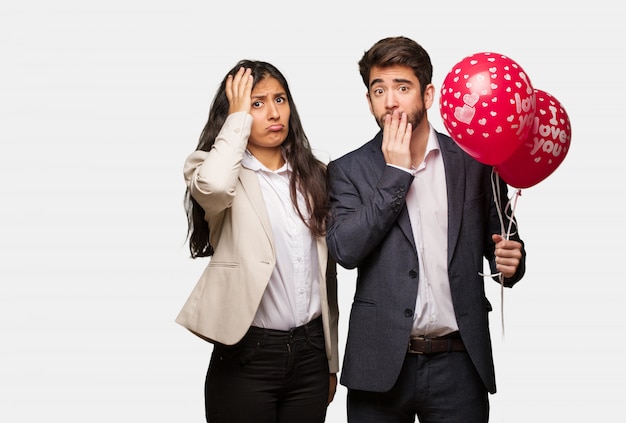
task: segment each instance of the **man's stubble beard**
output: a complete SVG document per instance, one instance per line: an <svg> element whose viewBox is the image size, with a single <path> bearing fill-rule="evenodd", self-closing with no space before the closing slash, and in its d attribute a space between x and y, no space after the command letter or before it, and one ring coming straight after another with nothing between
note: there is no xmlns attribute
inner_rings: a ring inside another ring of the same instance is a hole
<svg viewBox="0 0 626 423"><path fill-rule="evenodd" d="M420 107L420 108L408 114L408 122L412 124L412 129L416 128L423 120L426 114L426 111L424 107ZM377 119L378 126L382 129L384 128L384 124L385 116L390 113L386 113Z"/></svg>

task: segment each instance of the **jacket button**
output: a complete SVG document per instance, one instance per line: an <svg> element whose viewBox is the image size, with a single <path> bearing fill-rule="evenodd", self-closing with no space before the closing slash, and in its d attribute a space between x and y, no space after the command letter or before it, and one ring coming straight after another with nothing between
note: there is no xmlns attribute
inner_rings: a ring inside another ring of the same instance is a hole
<svg viewBox="0 0 626 423"><path fill-rule="evenodd" d="M409 273L409 276L412 278L416 278L417 276L417 272L415 270L411 270Z"/></svg>
<svg viewBox="0 0 626 423"><path fill-rule="evenodd" d="M405 309L404 313L405 315L405 317L412 317L413 315L413 311L410 309Z"/></svg>

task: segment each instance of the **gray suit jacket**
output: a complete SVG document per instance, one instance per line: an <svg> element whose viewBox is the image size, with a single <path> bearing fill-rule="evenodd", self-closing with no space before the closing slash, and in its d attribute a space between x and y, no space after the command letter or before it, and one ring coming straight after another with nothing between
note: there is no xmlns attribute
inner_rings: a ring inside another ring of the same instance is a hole
<svg viewBox="0 0 626 423"><path fill-rule="evenodd" d="M341 383L349 388L379 392L387 391L394 385L406 356L413 319L419 279L416 249L404 198L414 177L408 172L386 165L381 149L382 133L378 133L376 137L358 149L329 163L331 214L327 237L328 249L339 264L348 269L358 268L355 294L353 300L341 379ZM492 167L480 163L466 153L448 136L437 133L446 172L448 204L448 272L455 313L461 336L470 356L488 391L494 393L496 389L488 316L491 306L485 294L482 272L485 257L495 274L494 245L490 235L503 233L494 201L491 179ZM525 269L525 254L515 276L503 282L509 288L523 276ZM508 200L505 182L501 181L500 204L505 207ZM516 233L509 238L521 241Z"/></svg>

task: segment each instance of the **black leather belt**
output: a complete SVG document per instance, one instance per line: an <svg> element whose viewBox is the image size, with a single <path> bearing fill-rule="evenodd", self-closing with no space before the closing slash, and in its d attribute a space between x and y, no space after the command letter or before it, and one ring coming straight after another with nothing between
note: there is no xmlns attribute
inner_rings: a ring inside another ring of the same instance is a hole
<svg viewBox="0 0 626 423"><path fill-rule="evenodd" d="M430 354L448 352L461 352L466 350L462 340L457 332L453 334L442 337L433 338L419 337L411 337L409 341L408 350L408 354Z"/></svg>

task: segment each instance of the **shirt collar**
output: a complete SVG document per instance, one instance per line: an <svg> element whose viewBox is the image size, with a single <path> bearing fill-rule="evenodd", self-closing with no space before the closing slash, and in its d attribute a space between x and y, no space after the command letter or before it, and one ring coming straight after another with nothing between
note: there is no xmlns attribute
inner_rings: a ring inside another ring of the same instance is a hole
<svg viewBox="0 0 626 423"><path fill-rule="evenodd" d="M437 136L435 131L431 124L430 126L429 124L429 133L428 140L425 153L425 159L432 152L441 150L439 145Z"/></svg>
<svg viewBox="0 0 626 423"><path fill-rule="evenodd" d="M264 166L247 148L242 159L242 166L248 169L256 172L261 171L276 173L280 173L291 170L291 167L285 158L285 164L280 168L274 171L271 170ZM283 153L282 153L284 158L284 151Z"/></svg>
<svg viewBox="0 0 626 423"><path fill-rule="evenodd" d="M440 150L437 136L435 131L433 127L429 123L429 132L426 149L424 154L424 158L420 164L415 171L416 172L425 169L428 161L437 156Z"/></svg>

